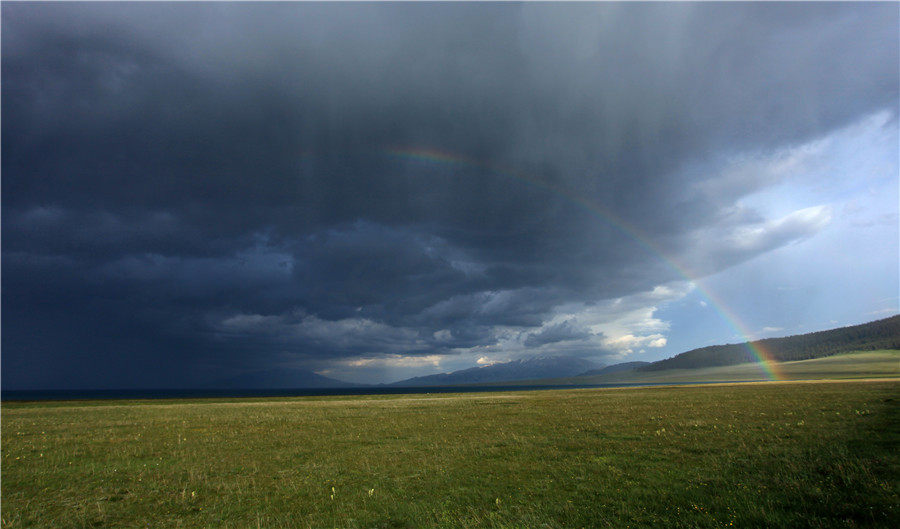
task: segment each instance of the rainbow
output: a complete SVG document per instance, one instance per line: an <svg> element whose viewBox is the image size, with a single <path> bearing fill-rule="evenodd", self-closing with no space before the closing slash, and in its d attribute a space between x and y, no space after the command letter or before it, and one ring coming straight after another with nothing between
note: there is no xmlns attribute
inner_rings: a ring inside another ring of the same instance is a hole
<svg viewBox="0 0 900 529"><path fill-rule="evenodd" d="M658 248L656 244L639 230L614 214L582 196L528 175L482 162L449 152L424 148L399 147L382 151L382 154L401 159L425 163L448 164L480 169L497 175L519 181L564 198L618 230L633 240L648 253L665 264L686 280L692 283L698 292L716 311L727 325L746 341L744 345L756 360L766 376L771 380L782 380L783 376L778 363L767 349L757 342L753 342L747 329L731 311L684 266Z"/></svg>

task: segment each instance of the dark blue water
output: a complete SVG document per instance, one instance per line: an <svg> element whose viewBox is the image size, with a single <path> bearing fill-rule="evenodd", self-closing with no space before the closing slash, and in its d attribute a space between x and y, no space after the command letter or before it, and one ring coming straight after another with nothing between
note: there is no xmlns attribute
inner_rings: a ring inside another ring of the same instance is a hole
<svg viewBox="0 0 900 529"><path fill-rule="evenodd" d="M375 386L344 388L292 389L129 389L107 390L0 390L0 400L5 401L87 400L106 399L163 399L273 397L313 396L423 394L525 391L571 389L610 388L696 384L696 382L658 382L656 383L623 383L588 385L537 385L515 386L444 386L410 387Z"/></svg>

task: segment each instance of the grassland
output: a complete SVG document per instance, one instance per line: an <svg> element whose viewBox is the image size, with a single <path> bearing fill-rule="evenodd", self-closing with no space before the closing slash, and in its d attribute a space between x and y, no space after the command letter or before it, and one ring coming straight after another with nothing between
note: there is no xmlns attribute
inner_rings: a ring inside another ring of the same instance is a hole
<svg viewBox="0 0 900 529"><path fill-rule="evenodd" d="M792 383L517 392L485 394L176 401L123 401L48 403L2 403L2 527L371 527L375 528L470 527L900 527L900 381L830 383Z"/></svg>

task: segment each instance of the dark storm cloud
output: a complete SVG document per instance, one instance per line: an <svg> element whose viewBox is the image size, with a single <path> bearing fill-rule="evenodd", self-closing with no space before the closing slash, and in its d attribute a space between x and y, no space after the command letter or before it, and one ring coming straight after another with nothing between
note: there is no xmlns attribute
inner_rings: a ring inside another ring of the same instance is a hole
<svg viewBox="0 0 900 529"><path fill-rule="evenodd" d="M731 208L752 186L697 187L690 168L731 153L764 152L806 142L882 108L897 113L897 11L890 5L707 5L175 4L3 4L3 383L26 386L64 384L67 375L87 385L184 384L224 371L292 358L315 367L333 359L383 353L440 354L499 343L502 328L538 329L556 306L633 294L677 277L675 273L596 212L609 211L644 232L649 242L684 260L700 273L711 273L815 232L827 218L825 210L773 221ZM395 155L402 148L433 149L478 163L448 164ZM578 339L576 330L556 326L529 333L530 346Z"/></svg>
<svg viewBox="0 0 900 529"><path fill-rule="evenodd" d="M539 332L529 334L523 343L527 347L536 347L548 344L557 343L563 341L584 339L590 337L592 333L588 329L580 328L573 321L566 321L551 325Z"/></svg>

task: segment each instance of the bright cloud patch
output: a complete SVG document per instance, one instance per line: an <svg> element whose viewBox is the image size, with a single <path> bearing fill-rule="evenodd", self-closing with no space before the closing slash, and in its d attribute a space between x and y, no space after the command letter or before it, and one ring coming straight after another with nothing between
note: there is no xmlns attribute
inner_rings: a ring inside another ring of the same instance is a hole
<svg viewBox="0 0 900 529"><path fill-rule="evenodd" d="M780 218L755 222L744 222L732 227L727 225L701 229L691 235L692 243L688 252L678 258L685 268L698 277L710 272L708 263L739 263L749 258L812 236L827 226L832 218L832 208L827 205L819 205L798 210Z"/></svg>
<svg viewBox="0 0 900 529"><path fill-rule="evenodd" d="M427 366L436 367L440 367L443 356L437 355L415 356L407 356L396 354L392 354L370 358L363 358L348 360L343 362L345 365L353 367L366 367L370 366L374 367L381 366L406 368Z"/></svg>

